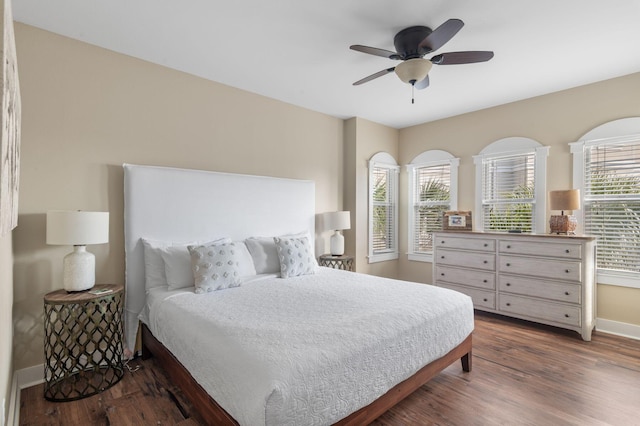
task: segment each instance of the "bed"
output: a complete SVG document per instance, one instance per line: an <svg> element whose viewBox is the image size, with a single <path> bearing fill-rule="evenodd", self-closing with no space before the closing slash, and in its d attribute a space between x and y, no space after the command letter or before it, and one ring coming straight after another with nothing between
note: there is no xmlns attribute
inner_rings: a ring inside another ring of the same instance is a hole
<svg viewBox="0 0 640 426"><path fill-rule="evenodd" d="M297 180L125 164L125 229L126 285L125 329L127 346L132 350L141 321L143 356L154 355L207 421L213 424L280 425L367 424L459 358L464 371L470 371L473 310L469 297L443 288L312 266L312 270L282 278L288 271L273 271L273 259L255 249L257 239L270 251L275 237L280 247L293 241L304 242L308 250L315 253L315 195L314 182ZM253 271L242 270L241 285L197 295L193 286L172 286L185 259L176 264L177 255L167 258L166 253L184 253L184 246L199 247L233 247L243 251L253 245L253 250L247 250ZM151 271L163 269L149 261L150 246L162 247L165 275L158 285L149 285Z"/></svg>

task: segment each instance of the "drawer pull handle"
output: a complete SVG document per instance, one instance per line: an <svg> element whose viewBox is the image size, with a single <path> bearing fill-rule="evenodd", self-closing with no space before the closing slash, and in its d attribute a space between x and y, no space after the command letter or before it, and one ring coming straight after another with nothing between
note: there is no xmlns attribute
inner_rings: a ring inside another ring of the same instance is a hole
<svg viewBox="0 0 640 426"><path fill-rule="evenodd" d="M507 245L506 248L509 249L512 247L509 245Z"/></svg>
<svg viewBox="0 0 640 426"><path fill-rule="evenodd" d="M442 242L441 240L441 244L445 244L445 243L444 239Z"/></svg>
<svg viewBox="0 0 640 426"><path fill-rule="evenodd" d="M486 264L489 262L486 260L484 260L483 263Z"/></svg>
<svg viewBox="0 0 640 426"><path fill-rule="evenodd" d="M567 291L566 290L565 295L569 296L567 295L569 295L571 294Z"/></svg>
<svg viewBox="0 0 640 426"><path fill-rule="evenodd" d="M486 298L484 298L483 301L486 302L489 300Z"/></svg>
<svg viewBox="0 0 640 426"><path fill-rule="evenodd" d="M568 249L565 250L566 253L570 253L570 250Z"/></svg>
<svg viewBox="0 0 640 426"><path fill-rule="evenodd" d="M571 316L569 314L565 314L565 317L568 318Z"/></svg>
<svg viewBox="0 0 640 426"><path fill-rule="evenodd" d="M506 283L506 286L511 286L511 283Z"/></svg>
<svg viewBox="0 0 640 426"><path fill-rule="evenodd" d="M484 243L484 247L488 247L488 243ZM485 300L486 302L486 299Z"/></svg>
<svg viewBox="0 0 640 426"><path fill-rule="evenodd" d="M570 270L568 269L565 270L566 273L570 273Z"/></svg>
<svg viewBox="0 0 640 426"><path fill-rule="evenodd" d="M506 306L511 306L511 304L510 303L506 303Z"/></svg>
<svg viewBox="0 0 640 426"><path fill-rule="evenodd" d="M441 259L444 259L445 257L446 256L441 256Z"/></svg>
<svg viewBox="0 0 640 426"><path fill-rule="evenodd" d="M509 267L512 265L510 263L506 263L506 266Z"/></svg>
<svg viewBox="0 0 640 426"><path fill-rule="evenodd" d="M445 276L445 273L441 273L441 276Z"/></svg>
<svg viewBox="0 0 640 426"><path fill-rule="evenodd" d="M484 278L483 283L487 283L487 280L485 279Z"/></svg>

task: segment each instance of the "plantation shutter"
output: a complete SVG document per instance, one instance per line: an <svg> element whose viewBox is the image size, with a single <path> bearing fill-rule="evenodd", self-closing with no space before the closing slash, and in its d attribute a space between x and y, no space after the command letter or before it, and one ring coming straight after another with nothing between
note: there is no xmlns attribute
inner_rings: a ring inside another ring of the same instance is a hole
<svg viewBox="0 0 640 426"><path fill-rule="evenodd" d="M414 170L414 177L415 181L413 198L414 202L414 229L412 245L414 253L433 253L432 231L442 230L442 220L444 212L450 210L451 165L449 163L431 166L419 167Z"/></svg>
<svg viewBox="0 0 640 426"><path fill-rule="evenodd" d="M396 174L395 168L389 168L381 166L374 166L371 175L373 180L372 195L373 222L372 237L373 253L378 254L396 251L396 198L397 185L395 184Z"/></svg>
<svg viewBox="0 0 640 426"><path fill-rule="evenodd" d="M535 201L535 152L525 153L525 154L488 158L483 160L482 171L482 211L484 227L484 231L490 231L505 232L511 230L519 230L523 232L531 232L535 219L535 211L534 207Z"/></svg>
<svg viewBox="0 0 640 426"><path fill-rule="evenodd" d="M583 195L584 229L585 233L597 237L597 268L634 272L640 272L640 140L621 143L609 143L585 146L584 183Z"/></svg>

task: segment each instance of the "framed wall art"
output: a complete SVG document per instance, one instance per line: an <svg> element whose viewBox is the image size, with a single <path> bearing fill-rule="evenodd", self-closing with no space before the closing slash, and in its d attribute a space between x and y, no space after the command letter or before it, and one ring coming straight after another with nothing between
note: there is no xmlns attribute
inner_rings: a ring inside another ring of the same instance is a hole
<svg viewBox="0 0 640 426"><path fill-rule="evenodd" d="M17 225L18 217L18 194L19 180L20 144L21 105L12 14L10 1L0 1L3 12L3 18L0 25L1 29L3 47L0 51L2 63L0 65L2 72L0 82L1 91L0 140L0 236L7 234Z"/></svg>

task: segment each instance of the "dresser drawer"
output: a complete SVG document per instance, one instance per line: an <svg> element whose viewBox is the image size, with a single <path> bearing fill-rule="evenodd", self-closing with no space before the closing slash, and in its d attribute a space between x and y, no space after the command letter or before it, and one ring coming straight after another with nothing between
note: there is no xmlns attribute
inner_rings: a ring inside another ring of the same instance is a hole
<svg viewBox="0 0 640 426"><path fill-rule="evenodd" d="M469 268L474 268L488 270L495 270L495 254L468 252L442 249L437 249L435 256L437 264L451 265L458 266L463 266Z"/></svg>
<svg viewBox="0 0 640 426"><path fill-rule="evenodd" d="M445 281L451 283L480 288L489 289L495 289L495 272L489 272L464 269L446 266L436 265L435 274L435 281Z"/></svg>
<svg viewBox="0 0 640 426"><path fill-rule="evenodd" d="M439 287L448 288L462 293L467 295L471 297L474 307L490 309L495 309L495 292L491 291L487 291L460 286L447 283L439 283L438 285Z"/></svg>
<svg viewBox="0 0 640 426"><path fill-rule="evenodd" d="M505 312L529 317L535 319L539 319L566 325L579 327L581 324L581 310L579 307L524 297L504 294L500 294L498 310Z"/></svg>
<svg viewBox="0 0 640 426"><path fill-rule="evenodd" d="M509 273L555 279L578 282L581 282L581 262L555 260L514 256L501 255L499 262L499 271L503 273Z"/></svg>
<svg viewBox="0 0 640 426"><path fill-rule="evenodd" d="M500 275L498 279L500 292L514 293L527 296L532 296L552 300L578 304L581 303L581 292L582 288L580 284L558 283L532 278L527 278L519 276Z"/></svg>
<svg viewBox="0 0 640 426"><path fill-rule="evenodd" d="M469 238L451 237L447 235L438 234L434 240L435 247L443 247L453 249L473 250L480 251L486 251L495 252L496 240L492 239L476 238Z"/></svg>
<svg viewBox="0 0 640 426"><path fill-rule="evenodd" d="M541 256L557 258L578 259L582 259L582 247L580 244L570 243L535 242L529 241L508 240L499 242L499 252L502 254L522 254L536 256Z"/></svg>

